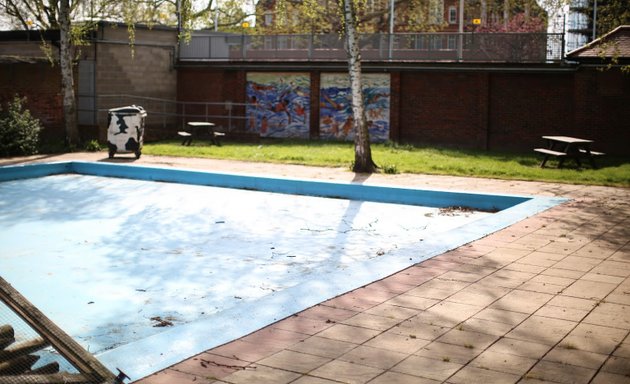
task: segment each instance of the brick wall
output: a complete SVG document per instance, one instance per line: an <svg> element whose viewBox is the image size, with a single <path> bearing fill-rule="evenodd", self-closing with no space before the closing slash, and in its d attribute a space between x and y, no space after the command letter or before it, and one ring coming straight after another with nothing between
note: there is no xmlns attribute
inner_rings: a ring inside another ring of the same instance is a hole
<svg viewBox="0 0 630 384"><path fill-rule="evenodd" d="M612 71L601 71L592 70L577 73L575 77L574 98L574 122L576 129L583 133L584 137L589 137L596 141L596 150L600 148L601 142L604 152L630 154L630 75L620 75Z"/></svg>
<svg viewBox="0 0 630 384"><path fill-rule="evenodd" d="M65 137L63 126L63 112L61 92L61 83L59 70L57 66L53 67L50 63L43 61L38 63L24 63L0 64L0 103L4 105L8 101L12 100L16 94L27 99L26 106L34 117L38 118L45 128L41 134L42 140L61 140Z"/></svg>
<svg viewBox="0 0 630 384"><path fill-rule="evenodd" d="M558 134L585 137L584 133L573 124L573 102L572 98L574 82L574 74L550 74L546 73L528 74L491 74L490 83L489 139L489 148L513 150L532 148L543 144L540 136Z"/></svg>
<svg viewBox="0 0 630 384"><path fill-rule="evenodd" d="M466 73L402 72L400 83L400 141L412 143L431 144L444 144L446 140L449 145L480 148L486 148L486 135L480 119L487 109L486 102L487 95L485 75L478 73Z"/></svg>
<svg viewBox="0 0 630 384"><path fill-rule="evenodd" d="M630 155L630 81L630 77L617 71L602 72L589 68L560 72L545 71L529 72L492 72L481 69L474 71L407 71L391 73L391 97L390 136L393 141L423 145L433 145L494 150L527 151L543 144L541 135L571 135L595 140L594 149L611 154ZM178 94L179 100L198 101L238 100L245 92L245 71L226 71L200 68L179 68ZM311 121L311 134L318 131ZM317 113L311 113L311 119L318 119ZM312 71L312 76L319 76L320 71ZM318 89L312 89L312 95L318 95ZM312 82L312 87L319 87L318 82ZM211 88L199 84L212 84Z"/></svg>
<svg viewBox="0 0 630 384"><path fill-rule="evenodd" d="M473 71L404 71L391 73L390 136L392 140L404 143L498 150L528 151L542 144L541 135L564 134L595 140L594 149L611 154L630 155L630 77L615 70L602 72L592 68L582 68L575 71L493 72L480 69ZM124 93L182 101L209 102L245 102L246 71L239 69L213 69L209 66L172 68L171 49L157 45L137 46L132 59L128 44L101 43L97 47L97 94ZM64 139L59 69L44 61L37 63L5 63L0 65L0 101L8 100L16 93L27 96L29 110L45 124L44 138ZM147 139L172 136L182 122L172 118L167 121L160 119L147 132ZM317 137L318 109L312 108L310 129L312 137ZM209 114L227 117L228 113L223 106L210 108ZM319 95L319 81L312 81L312 95ZM244 107L236 107L232 114L244 116ZM100 138L105 139L106 126L99 124ZM318 79L322 70L312 71L311 79ZM233 121L235 130L243 121ZM174 104L171 113L178 113ZM318 98L311 101L317 104Z"/></svg>
<svg viewBox="0 0 630 384"><path fill-rule="evenodd" d="M222 103L229 101L236 103L245 103L245 73L241 71L231 71L188 68L184 70L179 70L178 85L178 101L183 102L194 102L217 103L217 105L196 105L181 103L187 108L183 112L180 107L180 113L188 115L198 115L198 118L189 118L189 120L203 120L206 115L211 116L211 120L216 123L219 130L225 130L229 123L228 120L229 112ZM234 106L232 112L233 116L245 116L244 106ZM233 129L242 129L244 121L233 121ZM223 118L215 118L219 115Z"/></svg>

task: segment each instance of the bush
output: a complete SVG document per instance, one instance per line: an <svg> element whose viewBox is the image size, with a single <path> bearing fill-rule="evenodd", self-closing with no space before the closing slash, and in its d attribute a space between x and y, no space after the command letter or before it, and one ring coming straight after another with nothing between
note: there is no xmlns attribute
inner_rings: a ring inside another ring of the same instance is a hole
<svg viewBox="0 0 630 384"><path fill-rule="evenodd" d="M398 174L399 172L397 166L394 164L386 164L381 167L382 172L386 174Z"/></svg>
<svg viewBox="0 0 630 384"><path fill-rule="evenodd" d="M0 105L0 157L30 155L37 154L39 145L39 133L43 129L39 120L33 117L28 109L25 109L26 98L22 98L15 96L13 100L7 104L4 111Z"/></svg>
<svg viewBox="0 0 630 384"><path fill-rule="evenodd" d="M85 150L89 152L98 152L102 149L99 142L96 140L90 140L85 146Z"/></svg>

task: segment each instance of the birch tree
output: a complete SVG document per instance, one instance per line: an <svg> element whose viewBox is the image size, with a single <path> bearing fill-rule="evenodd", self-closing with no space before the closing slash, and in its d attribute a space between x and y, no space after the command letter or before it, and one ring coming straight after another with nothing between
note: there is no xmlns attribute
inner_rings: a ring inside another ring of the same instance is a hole
<svg viewBox="0 0 630 384"><path fill-rule="evenodd" d="M60 64L62 84L62 93L64 120L66 131L66 144L71 148L79 143L79 135L77 119L77 109L74 86L73 64L71 34L70 7L69 0L61 0L59 6L60 53Z"/></svg>
<svg viewBox="0 0 630 384"><path fill-rule="evenodd" d="M369 132L365 115L362 91L361 70L361 62L357 28L356 13L355 5L353 0L343 0L343 16L345 37L347 45L348 61L348 69L351 92L351 100L354 136L354 159L353 171L360 173L372 173L378 168L372 159Z"/></svg>

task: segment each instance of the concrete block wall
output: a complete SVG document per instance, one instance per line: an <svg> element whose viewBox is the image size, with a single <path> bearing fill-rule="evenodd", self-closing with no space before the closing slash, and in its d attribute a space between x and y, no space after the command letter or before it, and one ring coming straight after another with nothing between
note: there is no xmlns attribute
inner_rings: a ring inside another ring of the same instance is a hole
<svg viewBox="0 0 630 384"><path fill-rule="evenodd" d="M121 93L175 99L176 91L176 73L173 67L172 60L173 50L165 47L135 46L133 57L130 46L102 43L98 45L96 73L96 84L97 94L106 94Z"/></svg>
<svg viewBox="0 0 630 384"><path fill-rule="evenodd" d="M137 26L134 30L134 42L137 44L158 44L175 45L177 42L177 32L172 28L166 28L158 26L151 28L143 26ZM100 41L116 41L130 43L129 32L126 25L122 24L112 24L102 23L100 30Z"/></svg>
<svg viewBox="0 0 630 384"><path fill-rule="evenodd" d="M173 102L149 101L142 101L143 106L148 112L147 122L147 139L162 137L172 131L176 131L177 97L177 75L174 65L176 34L174 30L158 31L148 31L141 29L136 29L135 42L133 46L129 44L129 37L127 29L122 27L105 27L101 39L96 42L95 57L96 62L95 75L95 88L100 110L123 106L120 103L126 103L125 98L104 98L100 95L130 95L168 100ZM106 113L101 113L98 118L99 132L99 139L106 140Z"/></svg>

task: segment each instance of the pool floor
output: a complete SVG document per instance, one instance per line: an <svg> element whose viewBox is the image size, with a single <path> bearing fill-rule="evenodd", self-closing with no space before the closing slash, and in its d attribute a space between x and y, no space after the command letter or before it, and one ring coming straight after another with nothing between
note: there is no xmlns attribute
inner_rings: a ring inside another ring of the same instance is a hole
<svg viewBox="0 0 630 384"><path fill-rule="evenodd" d="M492 213L464 210L443 210L436 208L202 186L73 174L0 182L0 256L2 276L60 326L113 371L119 367L135 380L195 354L247 334L268 324L342 293L387 276L417 262L469 241L470 228L481 228L485 234Z"/></svg>

